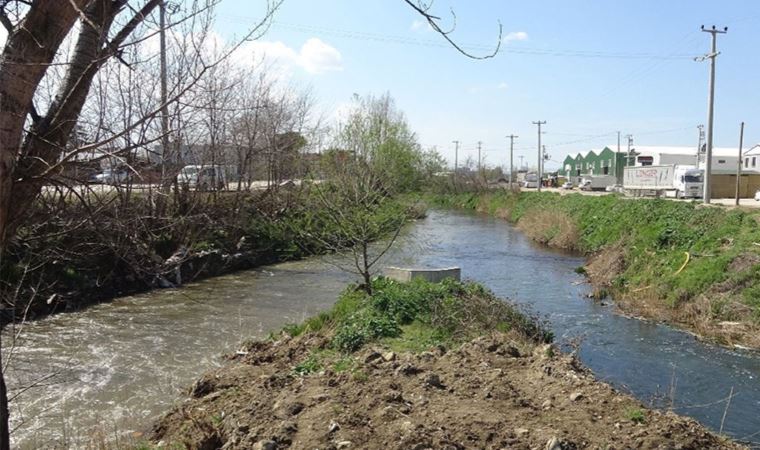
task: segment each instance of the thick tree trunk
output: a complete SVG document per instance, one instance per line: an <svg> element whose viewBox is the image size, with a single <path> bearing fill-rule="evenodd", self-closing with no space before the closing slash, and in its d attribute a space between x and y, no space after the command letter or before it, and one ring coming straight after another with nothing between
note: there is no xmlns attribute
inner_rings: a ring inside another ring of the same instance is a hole
<svg viewBox="0 0 760 450"><path fill-rule="evenodd" d="M22 221L27 206L39 193L44 182L44 177L38 177L56 163L67 144L86 100L92 83L99 69L105 62L107 55L102 50L116 12L113 0L98 0L91 3L84 11L86 19L83 23L78 35L75 49L65 78L54 100L44 117L32 125L31 132L27 133L22 148L23 158L17 163L15 181L12 187L12 198L21 200L11 205L9 215L10 222L6 230L11 234Z"/></svg>
<svg viewBox="0 0 760 450"><path fill-rule="evenodd" d="M10 211L14 205L25 205L29 199L12 197L13 186L17 177L15 172L24 133L24 124L33 109L32 104L34 94L49 65L52 61L60 45L73 26L78 16L75 6L82 8L86 0L61 1L57 0L35 0L24 19L8 37L0 59L0 259L10 235L9 228L14 221Z"/></svg>
<svg viewBox="0 0 760 450"><path fill-rule="evenodd" d="M30 198L13 198L13 188L17 177L16 170L21 151L21 145L24 134L24 124L33 110L33 98L39 84L62 42L73 26L78 15L76 7L82 7L87 0L60 1L56 0L35 0L23 20L8 37L0 59L0 266L3 262L4 254L15 223L12 210L28 206ZM0 450L10 449L10 431L8 397L3 371L0 366Z"/></svg>

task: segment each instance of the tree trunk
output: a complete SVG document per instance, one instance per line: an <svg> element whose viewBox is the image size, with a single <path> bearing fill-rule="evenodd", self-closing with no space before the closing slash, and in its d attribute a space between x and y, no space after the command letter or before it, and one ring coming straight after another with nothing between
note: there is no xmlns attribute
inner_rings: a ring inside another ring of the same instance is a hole
<svg viewBox="0 0 760 450"><path fill-rule="evenodd" d="M4 254L17 222L12 212L28 205L30 198L17 197L13 194L18 161L21 154L21 145L24 134L24 125L28 117L33 111L33 97L49 65L53 60L61 43L72 28L78 16L77 9L83 7L86 0L61 1L57 0L35 0L23 20L9 35L0 57L0 266L4 261ZM0 366L0 450L10 449L10 431L8 397L3 370ZM33 120L38 120L35 113Z"/></svg>
<svg viewBox="0 0 760 450"><path fill-rule="evenodd" d="M83 7L87 0L62 1L58 0L36 0L23 20L8 37L0 59L0 258L12 233L14 220L11 210L14 205L27 205L29 199L14 197L13 192L14 181L24 133L24 124L33 109L32 103L35 92L49 65L53 60L61 43L72 28L78 16L77 9Z"/></svg>
<svg viewBox="0 0 760 450"><path fill-rule="evenodd" d="M372 291L371 276L368 257L368 243L363 241L362 246L362 257L363 269L362 273L364 280L364 286L365 290L368 295L372 295Z"/></svg>
<svg viewBox="0 0 760 450"><path fill-rule="evenodd" d="M10 416L9 411L8 398L6 385L4 377L4 372L2 362L0 362L0 423L2 424L0 427L0 450L10 450L10 431L9 422Z"/></svg>

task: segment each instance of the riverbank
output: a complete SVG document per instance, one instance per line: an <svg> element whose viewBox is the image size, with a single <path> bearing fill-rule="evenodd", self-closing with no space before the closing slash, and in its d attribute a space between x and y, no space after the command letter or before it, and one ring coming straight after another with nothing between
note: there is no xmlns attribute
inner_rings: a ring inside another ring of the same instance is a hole
<svg viewBox="0 0 760 450"><path fill-rule="evenodd" d="M309 187L264 191L238 192L188 192L173 200L160 211L154 201L142 195L122 196L117 191L87 198L88 203L72 202L51 217L42 199L34 208L35 225L22 228L11 244L1 266L4 307L0 316L2 324L35 319L59 312L69 312L118 297L144 292L154 289L176 287L186 283L279 262L290 261L334 251L340 235ZM389 197L368 218L378 217L378 228L384 214L417 219L424 214L424 205L403 203Z"/></svg>
<svg viewBox="0 0 760 450"><path fill-rule="evenodd" d="M577 251L589 256L583 268L594 288L594 295L598 300L610 295L623 313L673 324L719 344L760 349L760 211L702 207L697 204L654 199L627 199L616 195L590 196L527 192L518 194L501 191L486 193L470 193L427 197L432 205L473 210L510 221L533 240L554 247Z"/></svg>
<svg viewBox="0 0 760 450"><path fill-rule="evenodd" d="M191 448L336 448L611 448L738 448L742 447L712 434L692 420L645 408L641 403L597 380L572 355L563 355L547 342L552 338L542 324L477 285L446 282L437 286L422 282L403 284L377 279L372 297L349 288L333 309L285 330L268 340L245 343L223 368L205 374L189 391L189 397L155 425L152 442Z"/></svg>

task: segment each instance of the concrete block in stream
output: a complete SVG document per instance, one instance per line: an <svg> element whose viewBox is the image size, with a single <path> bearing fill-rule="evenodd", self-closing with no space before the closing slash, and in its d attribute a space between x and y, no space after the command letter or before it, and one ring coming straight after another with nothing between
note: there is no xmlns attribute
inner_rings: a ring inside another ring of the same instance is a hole
<svg viewBox="0 0 760 450"><path fill-rule="evenodd" d="M386 277L401 282L408 282L413 279L420 278L430 282L436 283L448 278L452 278L457 281L459 281L461 277L461 268L456 267L437 269L403 268L393 267L386 267L383 272Z"/></svg>

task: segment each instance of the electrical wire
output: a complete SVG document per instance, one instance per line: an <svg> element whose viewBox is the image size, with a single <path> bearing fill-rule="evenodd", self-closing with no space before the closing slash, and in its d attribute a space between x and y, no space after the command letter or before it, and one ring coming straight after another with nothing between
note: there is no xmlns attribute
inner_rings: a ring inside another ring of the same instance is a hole
<svg viewBox="0 0 760 450"><path fill-rule="evenodd" d="M642 52L614 52L591 50L557 49L511 45L501 47L499 53L504 53L539 56L614 59L643 60L691 60L695 55L691 54L662 54ZM412 38L407 36L383 34L299 24L278 21L274 21L271 27L275 29L283 29L302 33L327 35L350 39L405 45L411 45L428 47L447 48L449 44L437 40ZM461 43L460 47L475 51L493 49L493 44ZM221 16L226 20L233 22L247 23L255 19L249 17L237 16Z"/></svg>

